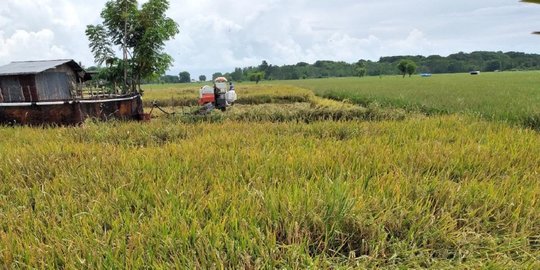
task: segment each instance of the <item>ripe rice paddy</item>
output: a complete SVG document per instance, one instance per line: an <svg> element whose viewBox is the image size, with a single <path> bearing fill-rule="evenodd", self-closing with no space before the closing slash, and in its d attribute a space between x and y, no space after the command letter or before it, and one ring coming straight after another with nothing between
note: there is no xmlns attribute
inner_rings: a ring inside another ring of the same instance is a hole
<svg viewBox="0 0 540 270"><path fill-rule="evenodd" d="M158 85L146 91L146 100L155 100L178 114L173 116L159 115L150 123L88 123L81 127L52 128L0 127L0 266L7 268L168 268L190 269L347 268L451 268L536 269L540 267L540 136L536 131L500 121L490 121L467 114L431 115L393 106L323 99L304 89L276 84L270 87L241 84L236 87L243 101L226 113L217 112L203 118L184 113L196 93L191 85L161 92Z"/></svg>

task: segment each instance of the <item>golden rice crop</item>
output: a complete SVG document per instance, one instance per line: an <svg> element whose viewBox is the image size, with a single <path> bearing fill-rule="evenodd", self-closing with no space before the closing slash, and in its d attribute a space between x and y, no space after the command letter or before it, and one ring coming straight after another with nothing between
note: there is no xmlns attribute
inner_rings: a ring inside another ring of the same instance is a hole
<svg viewBox="0 0 540 270"><path fill-rule="evenodd" d="M241 104L252 104L279 103L287 103L308 102L314 95L310 90L297 87L285 86L242 84L236 84L235 89L239 98L236 103ZM192 106L197 106L199 95L200 84L176 84L174 85L151 85L145 86L144 105L149 108L154 101L159 105L165 107Z"/></svg>
<svg viewBox="0 0 540 270"><path fill-rule="evenodd" d="M349 102L326 99L316 96L309 90L301 88L268 84L264 85L242 84L237 90L239 98L235 106L230 107L226 113L216 111L209 115L204 116L194 115L200 110L197 104L198 90L189 86L174 85L169 88L163 89L156 86L149 86L150 92L144 99L160 97L156 94L162 91L176 95L170 102L163 99L155 100L164 111L157 109L149 110L153 117L161 117L168 113L172 114L175 120L181 122L220 121L227 119L241 121L265 121L280 122L293 121L308 122L327 120L375 120L404 119L406 114L404 110L398 109L383 108L374 104L366 107L362 107ZM147 101L145 105L151 104Z"/></svg>
<svg viewBox="0 0 540 270"><path fill-rule="evenodd" d="M351 121L344 122L318 121L313 123L222 120L218 122L187 124L164 118L148 123L88 123L82 128L0 128L0 265L6 268L202 268L396 268L539 268L540 236L540 135L532 131L456 115L423 119L412 117L400 121L388 120L373 122Z"/></svg>

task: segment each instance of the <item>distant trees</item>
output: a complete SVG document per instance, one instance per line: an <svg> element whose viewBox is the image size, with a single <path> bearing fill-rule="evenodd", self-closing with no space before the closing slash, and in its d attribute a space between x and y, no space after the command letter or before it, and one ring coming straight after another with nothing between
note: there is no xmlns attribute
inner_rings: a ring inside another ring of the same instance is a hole
<svg viewBox="0 0 540 270"><path fill-rule="evenodd" d="M403 59L398 63L397 67L401 75L404 77L408 74L410 78L417 70L417 65L414 61L405 59Z"/></svg>
<svg viewBox="0 0 540 270"><path fill-rule="evenodd" d="M187 83L191 82L191 77L189 72L185 71L179 73L179 82L182 83Z"/></svg>
<svg viewBox="0 0 540 270"><path fill-rule="evenodd" d="M212 75L212 80L214 80L219 77L223 77L223 74L221 72L217 72Z"/></svg>
<svg viewBox="0 0 540 270"><path fill-rule="evenodd" d="M313 78L378 76L391 75L411 76L416 73L463 73L475 70L481 71L530 70L540 70L540 54L529 54L518 52L479 52L465 53L461 52L444 57L439 55L423 56L401 56L381 57L378 61L360 60L354 63L348 63L340 61L319 60L312 64L301 62L290 65L276 66L264 61L260 65L242 68L236 67L232 72L223 74L218 72L213 75L214 79L222 76L235 81L257 81L256 73L263 72L263 76L258 77L259 81L264 80L293 80ZM403 59L411 61L415 65L404 65L403 70L397 68Z"/></svg>
<svg viewBox="0 0 540 270"><path fill-rule="evenodd" d="M199 77L199 81L203 82L206 81L207 77L204 75L200 75Z"/></svg>
<svg viewBox="0 0 540 270"><path fill-rule="evenodd" d="M163 83L179 83L179 78L178 76L170 75L165 75L160 78L160 82Z"/></svg>
<svg viewBox="0 0 540 270"><path fill-rule="evenodd" d="M257 85L260 81L264 79L265 75L265 73L263 72L254 72L249 74L249 80L252 81L256 82Z"/></svg>
<svg viewBox="0 0 540 270"><path fill-rule="evenodd" d="M363 77L366 76L367 73L366 62L362 60L361 60L357 62L355 66L355 75L359 77Z"/></svg>
<svg viewBox="0 0 540 270"><path fill-rule="evenodd" d="M502 64L503 63L499 60L491 60L487 62L486 61L484 70L489 72L498 70L502 70L503 69Z"/></svg>
<svg viewBox="0 0 540 270"><path fill-rule="evenodd" d="M269 74L268 70L269 72L270 67L267 62L266 60L263 60L261 64L258 68L259 72L262 72L263 77L259 80L257 80L256 79L257 83L261 80L266 78L266 74Z"/></svg>
<svg viewBox="0 0 540 270"><path fill-rule="evenodd" d="M230 74L231 79L234 81L242 81L243 79L243 72L242 68L235 68L235 71Z"/></svg>

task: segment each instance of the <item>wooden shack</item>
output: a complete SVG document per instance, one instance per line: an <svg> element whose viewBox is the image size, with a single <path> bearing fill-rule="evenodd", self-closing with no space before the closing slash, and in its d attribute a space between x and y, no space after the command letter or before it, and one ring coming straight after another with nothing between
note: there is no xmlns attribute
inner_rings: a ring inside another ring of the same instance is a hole
<svg viewBox="0 0 540 270"><path fill-rule="evenodd" d="M73 60L53 60L49 61L37 61L13 62L7 65L0 67L0 102L29 102L48 101L67 100L75 98L80 90L81 83L90 78L85 72L83 68Z"/></svg>
<svg viewBox="0 0 540 270"><path fill-rule="evenodd" d="M142 101L140 93L131 93L123 95L112 94L106 95L83 97L83 83L92 77L79 65L73 60L51 60L47 61L35 61L13 62L0 68L0 123L37 125L46 124L79 124L90 118L104 120L113 119L142 119L143 115Z"/></svg>

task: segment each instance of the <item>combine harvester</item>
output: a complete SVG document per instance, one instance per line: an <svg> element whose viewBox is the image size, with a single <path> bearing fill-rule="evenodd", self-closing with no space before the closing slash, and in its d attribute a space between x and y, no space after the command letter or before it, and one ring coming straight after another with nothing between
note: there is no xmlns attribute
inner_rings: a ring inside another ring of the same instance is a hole
<svg viewBox="0 0 540 270"><path fill-rule="evenodd" d="M222 111L226 111L227 107L233 106L237 99L237 95L235 91L233 83L229 83L227 79L223 77L219 77L215 79L213 87L207 85L203 86L200 90L199 99L199 103L202 107L199 112L203 114L209 113L215 109L218 109Z"/></svg>

